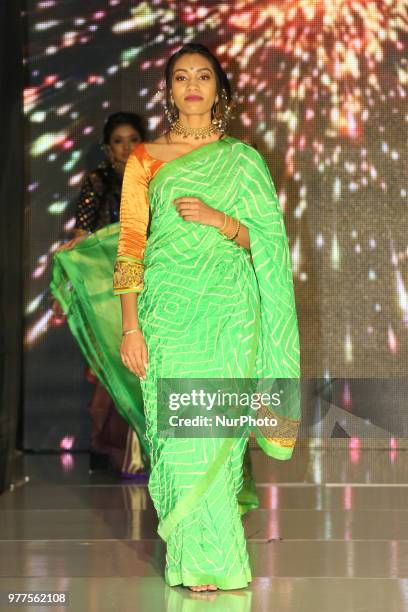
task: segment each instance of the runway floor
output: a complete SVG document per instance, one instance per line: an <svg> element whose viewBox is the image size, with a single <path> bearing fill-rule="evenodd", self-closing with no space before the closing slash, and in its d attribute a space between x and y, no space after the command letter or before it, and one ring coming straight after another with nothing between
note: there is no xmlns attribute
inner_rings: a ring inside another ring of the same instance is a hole
<svg viewBox="0 0 408 612"><path fill-rule="evenodd" d="M93 612L117 611L122 612L228 612L408 612L408 450L360 450L356 447L338 450L319 450L307 444L298 445L291 461L284 462L268 459L261 451L253 450L251 454L262 508L250 512L243 518L254 580L247 589L213 593L193 593L182 587L168 588L162 579L165 547L156 533L156 517L147 493L146 482L123 481L110 472L89 472L89 455L21 455L15 466L15 489L0 496L0 590L4 598L7 592L68 592L69 605L45 607L2 604L1 610L65 610Z"/></svg>

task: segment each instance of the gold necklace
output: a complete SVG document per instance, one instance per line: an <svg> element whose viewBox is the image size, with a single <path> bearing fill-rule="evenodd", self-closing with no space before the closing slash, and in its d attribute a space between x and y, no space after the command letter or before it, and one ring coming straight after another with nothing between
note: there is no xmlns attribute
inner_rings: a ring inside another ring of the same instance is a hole
<svg viewBox="0 0 408 612"><path fill-rule="evenodd" d="M200 128L191 128L184 126L180 123L179 118L170 126L170 131L183 137L184 138L189 138L187 137L192 136L196 139L202 138L203 139L219 131L218 126L211 123L211 125Z"/></svg>

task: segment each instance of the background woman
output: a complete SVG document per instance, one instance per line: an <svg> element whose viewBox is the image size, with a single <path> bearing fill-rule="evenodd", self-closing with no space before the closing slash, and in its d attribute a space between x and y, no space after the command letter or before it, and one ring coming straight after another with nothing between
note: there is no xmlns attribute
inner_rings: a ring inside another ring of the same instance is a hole
<svg viewBox="0 0 408 612"><path fill-rule="evenodd" d="M135 145L145 138L145 130L141 119L137 114L126 112L119 112L109 116L103 128L103 147L106 158L99 166L85 175L76 205L76 221L73 238L59 249L61 251L73 248L86 237L100 229L119 220L119 213L124 169L128 158ZM142 470L140 447L137 435L118 412L109 394L89 368L86 376L95 386L89 408L91 417L91 468L107 466L108 462L124 476L130 476ZM57 302L53 309L58 315L61 311ZM92 265L97 266L97 261Z"/></svg>
<svg viewBox="0 0 408 612"><path fill-rule="evenodd" d="M265 161L253 147L225 133L231 105L230 84L216 57L203 45L187 44L170 58L166 66L166 101L170 130L153 142L139 144L129 158L125 171L120 218L120 237L114 277L114 292L121 297L123 338L120 351L124 365L141 380L151 461L149 490L159 517L159 534L167 543L165 579L170 586L182 584L196 590L234 589L247 586L252 578L237 498L242 485L242 462L248 438L245 434L235 437L162 437L158 419L164 408L158 400L158 382L163 379L281 378L290 380L299 376L299 342L289 252L280 204ZM278 459L290 459L294 447L299 419L299 403L294 393L293 399L274 409L261 408L276 420L276 426L254 432L258 443L267 454Z"/></svg>

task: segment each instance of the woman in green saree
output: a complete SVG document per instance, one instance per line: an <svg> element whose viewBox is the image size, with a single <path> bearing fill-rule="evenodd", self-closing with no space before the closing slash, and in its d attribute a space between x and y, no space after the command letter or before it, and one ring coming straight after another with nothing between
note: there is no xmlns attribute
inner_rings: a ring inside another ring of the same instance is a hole
<svg viewBox="0 0 408 612"><path fill-rule="evenodd" d="M291 380L299 378L299 342L290 259L283 218L273 183L263 157L252 146L225 134L231 100L229 82L217 59L202 45L188 44L171 56L166 67L166 111L171 125L169 133L150 143L138 143L125 168L121 206L119 243L114 275L114 293L121 296L123 337L120 352L124 365L141 380L151 464L149 490L159 518L158 533L167 544L165 579L168 586L183 585L193 590L232 589L246 587L252 578L237 498L242 485L242 463L248 437L162 437L158 427L158 382L163 379L278 378ZM263 411L275 419L275 426L256 430L255 437L261 449L269 456L282 460L291 458L299 424L299 401L294 393L293 400L273 409L263 406Z"/></svg>

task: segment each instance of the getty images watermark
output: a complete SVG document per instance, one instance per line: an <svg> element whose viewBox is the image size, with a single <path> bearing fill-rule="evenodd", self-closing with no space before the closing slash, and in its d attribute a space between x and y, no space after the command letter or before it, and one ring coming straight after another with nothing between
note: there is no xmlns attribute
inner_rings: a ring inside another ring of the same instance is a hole
<svg viewBox="0 0 408 612"><path fill-rule="evenodd" d="M162 437L233 437L242 436L244 432L256 429L267 429L272 433L279 425L279 419L287 410L289 398L295 398L294 389L299 381L291 379L264 379L260 381L256 379L159 379L157 410L158 435Z"/></svg>
<svg viewBox="0 0 408 612"><path fill-rule="evenodd" d="M219 390L213 394L202 389L194 389L189 393L170 393L169 398L169 411L179 411L183 408L195 408L215 412L214 416L198 414L192 417L185 417L175 413L169 417L169 424L175 427L184 426L188 427L219 426L243 426L247 424L262 426L277 426L277 418L267 416L259 418L246 414L241 414L235 417L224 414L217 414L218 409L227 407L231 409L235 408L250 409L257 412L262 406L270 406L279 407L281 403L280 394L276 392L272 394L266 392L260 393L238 393L224 392Z"/></svg>

